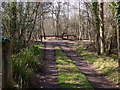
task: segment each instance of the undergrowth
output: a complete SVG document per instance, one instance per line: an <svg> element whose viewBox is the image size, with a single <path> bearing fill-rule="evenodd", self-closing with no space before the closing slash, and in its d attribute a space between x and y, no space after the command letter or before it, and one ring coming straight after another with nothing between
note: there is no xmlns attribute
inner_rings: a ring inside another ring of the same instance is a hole
<svg viewBox="0 0 120 90"><path fill-rule="evenodd" d="M17 54L12 56L12 62L13 74L13 78L14 86L18 88L25 88L29 87L30 78L33 76L34 76L35 73L42 63L43 61L44 54L44 50L38 47L42 47L45 45L41 44L36 44L38 45L35 45L29 48L25 48L24 50Z"/></svg>

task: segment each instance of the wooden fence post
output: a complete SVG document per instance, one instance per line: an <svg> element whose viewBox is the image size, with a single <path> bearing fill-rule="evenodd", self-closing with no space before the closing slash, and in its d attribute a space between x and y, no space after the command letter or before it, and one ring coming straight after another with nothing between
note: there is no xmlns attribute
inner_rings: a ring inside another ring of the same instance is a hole
<svg viewBox="0 0 120 90"><path fill-rule="evenodd" d="M9 40L5 38L3 38L2 41L2 88L12 88L12 83L13 85L12 80L12 63L10 55L10 40Z"/></svg>

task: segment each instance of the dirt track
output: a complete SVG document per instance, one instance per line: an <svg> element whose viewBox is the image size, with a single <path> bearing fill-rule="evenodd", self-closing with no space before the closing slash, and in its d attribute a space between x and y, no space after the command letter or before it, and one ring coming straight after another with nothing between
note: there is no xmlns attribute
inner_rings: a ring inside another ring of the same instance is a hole
<svg viewBox="0 0 120 90"><path fill-rule="evenodd" d="M45 73L44 76L44 80L43 78L44 83L40 82L42 83L41 87L44 88L59 88L58 85L58 75L57 68L55 60L54 51L54 47L56 46L60 46L63 52L67 54L68 56L74 63L82 73L86 76L89 81L93 86L95 89L100 88L116 88L116 85L112 82L107 79L95 69L88 63L79 56L77 56L73 50L73 48L69 47L70 44L66 42L68 41L46 41L45 44L46 49L45 53L46 53L45 59L46 63L46 69L44 73Z"/></svg>
<svg viewBox="0 0 120 90"><path fill-rule="evenodd" d="M37 83L41 83L37 85L39 85L39 88L58 88L58 77L57 68L54 55L54 45L52 43L48 42L46 42L45 45L45 61L44 59L45 63L44 70L42 73L42 74L37 75L39 76L39 82Z"/></svg>

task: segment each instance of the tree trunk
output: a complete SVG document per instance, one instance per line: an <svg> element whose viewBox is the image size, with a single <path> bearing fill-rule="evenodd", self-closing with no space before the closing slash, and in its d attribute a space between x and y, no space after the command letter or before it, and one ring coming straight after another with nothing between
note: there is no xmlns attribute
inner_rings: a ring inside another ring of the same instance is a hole
<svg viewBox="0 0 120 90"><path fill-rule="evenodd" d="M69 0L68 0L68 4L67 8L68 12L67 24L67 28L66 33L68 35L69 27ZM67 37L68 40L68 36Z"/></svg>
<svg viewBox="0 0 120 90"><path fill-rule="evenodd" d="M46 38L46 36L44 28L44 14L42 17L42 29L44 37L45 40Z"/></svg>
<svg viewBox="0 0 120 90"><path fill-rule="evenodd" d="M13 53L19 49L17 48L16 50L16 47L15 47L17 43L16 44L16 39L15 35L17 30L16 31L17 27L17 11L15 10L17 10L16 6L17 8L17 3L15 2L12 3L11 14L13 14L9 17L11 18L10 25L10 39L13 41L11 42L12 48L11 46L12 53Z"/></svg>
<svg viewBox="0 0 120 90"><path fill-rule="evenodd" d="M100 25L100 49L101 47L100 51L102 55L105 51L105 45L104 32L104 15L103 8L104 4L102 0L100 0L99 5L99 11Z"/></svg>
<svg viewBox="0 0 120 90"><path fill-rule="evenodd" d="M95 27L97 35L96 36L96 42L97 50L97 54L100 55L100 43L99 38L100 38L99 25L100 21L99 20L99 16L98 18L99 13L98 10L99 12L98 6L98 2L93 2L93 11L95 18Z"/></svg>
<svg viewBox="0 0 120 90"><path fill-rule="evenodd" d="M56 27L57 31L56 34L59 35L60 33L59 34L60 30L60 8L61 10L60 2L58 2L58 6L56 18L57 18L56 23Z"/></svg>
<svg viewBox="0 0 120 90"><path fill-rule="evenodd" d="M37 8L35 12L35 17L33 23L33 25L31 29L30 33L28 37L27 44L28 44L32 36L32 34L34 30L37 18L38 14L38 10L40 3L38 3L37 5L36 3L36 8Z"/></svg>
<svg viewBox="0 0 120 90"><path fill-rule="evenodd" d="M78 40L80 40L81 36L80 38L81 34L80 26L81 22L80 24L81 19L80 12L80 0L79 2L79 18L78 22L79 20L78 32Z"/></svg>
<svg viewBox="0 0 120 90"><path fill-rule="evenodd" d="M118 66L119 64L118 71L118 76L119 78L118 83L120 87L120 1L116 4L118 4L117 13L117 38L118 50Z"/></svg>

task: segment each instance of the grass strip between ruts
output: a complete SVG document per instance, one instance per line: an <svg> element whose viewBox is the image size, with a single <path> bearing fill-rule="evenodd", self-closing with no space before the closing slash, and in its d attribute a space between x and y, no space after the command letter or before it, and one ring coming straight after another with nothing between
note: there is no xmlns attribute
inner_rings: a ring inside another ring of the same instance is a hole
<svg viewBox="0 0 120 90"><path fill-rule="evenodd" d="M68 58L66 54L61 51L59 47L55 47L56 51L56 60L58 68L58 76L59 84L60 86L58 87L63 88L89 88L93 89L92 85L91 85L85 76L85 75L80 72L80 70L78 70L77 66Z"/></svg>

